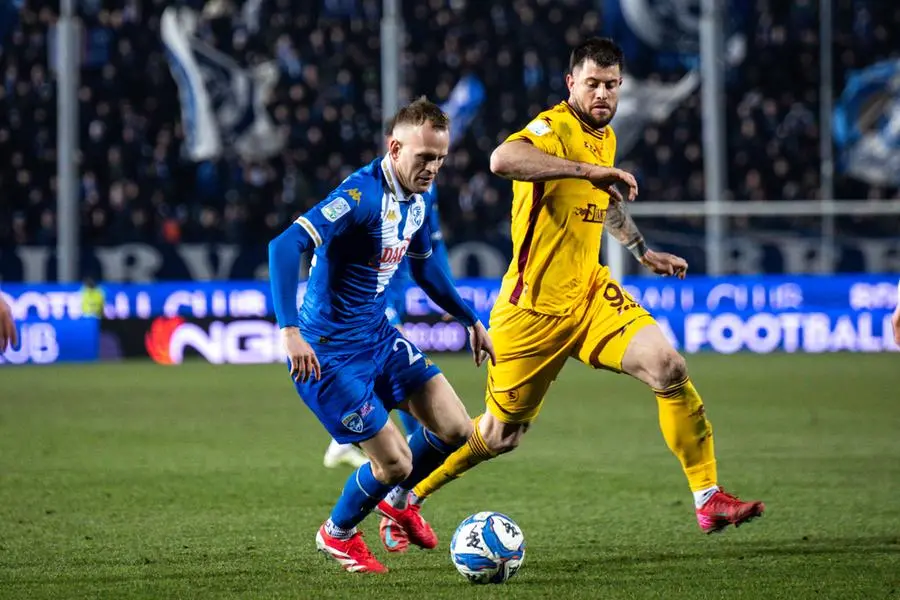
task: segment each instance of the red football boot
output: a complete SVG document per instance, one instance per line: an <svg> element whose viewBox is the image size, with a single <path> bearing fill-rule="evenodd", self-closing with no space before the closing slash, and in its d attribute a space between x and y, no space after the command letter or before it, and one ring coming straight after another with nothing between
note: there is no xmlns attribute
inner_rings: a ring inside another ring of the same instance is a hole
<svg viewBox="0 0 900 600"><path fill-rule="evenodd" d="M729 525L738 526L762 515L765 509L764 503L760 501L745 502L734 496L726 493L723 489L719 489L704 505L696 510L696 514L700 528L705 533L709 534L719 532Z"/></svg>
<svg viewBox="0 0 900 600"><path fill-rule="evenodd" d="M381 539L386 549L390 552L402 553L407 551L409 544L409 539L404 529L391 519L387 517L382 517L380 524L379 531Z"/></svg>
<svg viewBox="0 0 900 600"><path fill-rule="evenodd" d="M389 570L374 557L363 540L361 532L357 532L347 540L341 540L328 535L324 523L318 531L316 537L316 544L319 551L338 562L346 571L354 573L384 573Z"/></svg>
<svg viewBox="0 0 900 600"><path fill-rule="evenodd" d="M393 507L388 502L383 500L377 505L376 512L393 521L405 532L409 542L425 549L432 549L438 546L438 539L432 528L420 514L421 506L410 504L406 508L401 510Z"/></svg>

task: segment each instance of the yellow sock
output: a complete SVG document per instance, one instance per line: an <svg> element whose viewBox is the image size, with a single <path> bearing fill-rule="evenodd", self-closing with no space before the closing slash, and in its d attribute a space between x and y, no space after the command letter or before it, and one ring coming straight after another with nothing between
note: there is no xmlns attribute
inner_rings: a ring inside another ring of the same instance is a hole
<svg viewBox="0 0 900 600"><path fill-rule="evenodd" d="M690 379L686 377L683 381L661 390L653 389L658 402L660 426L667 445L681 462L692 491L701 491L717 485L717 475L712 426L706 418L702 400Z"/></svg>
<svg viewBox="0 0 900 600"><path fill-rule="evenodd" d="M467 443L448 456L440 466L414 487L413 492L420 499L426 498L451 481L455 480L473 467L496 456L488 447L479 428L481 415L473 419L473 433Z"/></svg>

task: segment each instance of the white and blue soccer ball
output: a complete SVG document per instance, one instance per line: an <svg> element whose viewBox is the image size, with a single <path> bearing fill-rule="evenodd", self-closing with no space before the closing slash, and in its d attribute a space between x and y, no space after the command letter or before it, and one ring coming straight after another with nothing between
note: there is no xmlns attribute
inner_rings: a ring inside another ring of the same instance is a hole
<svg viewBox="0 0 900 600"><path fill-rule="evenodd" d="M500 584L514 576L524 561L526 543L521 528L511 519L500 512L478 512L462 521L454 533L450 546L451 558L458 571L472 583L481 584Z"/></svg>

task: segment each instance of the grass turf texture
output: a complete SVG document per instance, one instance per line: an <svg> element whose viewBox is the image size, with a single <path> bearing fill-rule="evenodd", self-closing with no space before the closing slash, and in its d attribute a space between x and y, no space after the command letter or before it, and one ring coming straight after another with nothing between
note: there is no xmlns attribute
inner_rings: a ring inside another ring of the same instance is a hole
<svg viewBox="0 0 900 600"><path fill-rule="evenodd" d="M216 367L199 363L167 368L145 363L0 369L0 597L5 598L481 598L791 598L900 598L900 358L892 355L758 356L691 356L689 363L715 428L721 482L745 497L765 499L769 511L763 519L716 537L699 533L685 480L658 432L654 398L638 382L571 363L554 386L542 415L518 452L482 466L435 496L424 508L442 541L438 550L386 556L378 540L375 516L363 523L370 546L393 570L385 576L351 576L315 553L314 536L350 471L323 469L321 459L328 438L294 393L280 365ZM448 542L459 520L479 510L497 510L511 515L524 530L528 546L524 568L508 585L474 588L458 575L448 559ZM462 357L436 357L474 415L480 411L484 375Z"/></svg>

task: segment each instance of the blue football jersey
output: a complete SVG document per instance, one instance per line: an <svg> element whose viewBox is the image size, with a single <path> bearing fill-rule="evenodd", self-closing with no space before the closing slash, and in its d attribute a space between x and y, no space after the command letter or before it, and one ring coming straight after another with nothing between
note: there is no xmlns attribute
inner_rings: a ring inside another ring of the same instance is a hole
<svg viewBox="0 0 900 600"><path fill-rule="evenodd" d="M360 342L370 338L373 332L388 324L385 315L387 291L405 257L427 258L432 252L428 204L423 194L405 195L395 177L389 158L376 160L349 176L328 197L295 221L313 240L315 249L306 292L299 316L299 325L305 339L347 342Z"/></svg>
<svg viewBox="0 0 900 600"><path fill-rule="evenodd" d="M398 269L391 281L389 288L387 301L389 310L389 315L394 314L398 322L405 312L405 297L406 291L413 283L408 262L404 261L398 265ZM437 188L433 184L430 189L422 195L426 205L426 211L433 252L442 260L444 269L450 272L443 244L443 238L440 226L439 213L437 203Z"/></svg>

